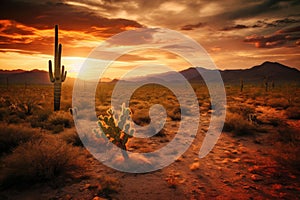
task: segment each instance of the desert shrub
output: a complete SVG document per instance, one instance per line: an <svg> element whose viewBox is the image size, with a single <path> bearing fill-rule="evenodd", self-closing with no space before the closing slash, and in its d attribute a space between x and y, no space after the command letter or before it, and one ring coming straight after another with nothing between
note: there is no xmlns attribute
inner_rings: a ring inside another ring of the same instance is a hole
<svg viewBox="0 0 300 200"><path fill-rule="evenodd" d="M281 108L286 109L289 105L289 103L287 99L283 98L270 98L272 99L268 99L267 104L268 105L275 108Z"/></svg>
<svg viewBox="0 0 300 200"><path fill-rule="evenodd" d="M296 130L292 127L287 124L281 124L281 126L277 128L278 133L278 137L277 137L279 141L286 143L296 143L300 141L300 135L297 130Z"/></svg>
<svg viewBox="0 0 300 200"><path fill-rule="evenodd" d="M284 123L282 119L281 118L271 117L273 118L269 118L269 120L268 120L270 125L272 125L276 127L277 127L283 124Z"/></svg>
<svg viewBox="0 0 300 200"><path fill-rule="evenodd" d="M255 113L255 107L243 104L238 104L240 105L233 105L229 106L227 110L232 113L236 113L240 115L244 118L247 119L249 115Z"/></svg>
<svg viewBox="0 0 300 200"><path fill-rule="evenodd" d="M151 120L149 116L149 109L141 109L134 111L132 116L132 120L137 124L141 126L149 124Z"/></svg>
<svg viewBox="0 0 300 200"><path fill-rule="evenodd" d="M72 120L72 116L67 112L60 111L58 112L54 112L49 118L49 120L50 124L55 125L63 125L63 127L67 128L71 128L73 124Z"/></svg>
<svg viewBox="0 0 300 200"><path fill-rule="evenodd" d="M9 124L18 124L24 122L24 119L19 118L19 116L15 114L10 114L10 115L6 117L4 121L5 121Z"/></svg>
<svg viewBox="0 0 300 200"><path fill-rule="evenodd" d="M286 124L279 127L278 130L277 136L275 137L277 141L275 143L275 147L273 151L274 156L278 162L285 166L288 166L293 168L299 171L300 169L300 156L299 158L300 152L300 145L299 147L300 137L299 132L294 128Z"/></svg>
<svg viewBox="0 0 300 200"><path fill-rule="evenodd" d="M232 132L237 135L247 135L252 133L255 129L254 125L252 124L241 116L240 114L227 112L226 115L226 119L225 121L223 130L225 131Z"/></svg>
<svg viewBox="0 0 300 200"><path fill-rule="evenodd" d="M0 121L3 121L9 114L9 112L7 108L0 108Z"/></svg>
<svg viewBox="0 0 300 200"><path fill-rule="evenodd" d="M52 130L53 133L58 133L64 130L64 128L71 128L74 124L73 119L70 113L68 112L63 111L59 111L51 114L48 119L48 123L46 124L45 128L49 130Z"/></svg>
<svg viewBox="0 0 300 200"><path fill-rule="evenodd" d="M83 155L79 148L67 144L63 141L56 138L48 136L43 138L27 142L19 146L8 156L3 160L3 169L1 170L3 174L3 178L1 181L3 185L8 186L13 184L32 183L48 181L52 180L59 176L67 175L71 175L74 171L82 169L83 165Z"/></svg>
<svg viewBox="0 0 300 200"><path fill-rule="evenodd" d="M300 106L296 107L298 106L292 106L294 107L290 107L286 109L286 114L289 119L300 119Z"/></svg>
<svg viewBox="0 0 300 200"><path fill-rule="evenodd" d="M13 103L16 107L16 109L17 111L26 115L30 115L33 114L34 111L39 109L41 108L40 101L39 97L37 96L33 97L33 96L22 95L20 96L19 96L14 99L14 103Z"/></svg>
<svg viewBox="0 0 300 200"><path fill-rule="evenodd" d="M0 136L0 154L7 153L11 151L16 147L19 145L28 141L31 139L40 137L40 134L36 131L38 130L28 128L23 126L17 125L0 124L0 131L1 129Z"/></svg>
<svg viewBox="0 0 300 200"><path fill-rule="evenodd" d="M49 110L39 110L38 112L34 113L34 115L30 117L29 117L27 121L30 122L31 126L35 128L36 127L45 128L47 125L49 116L50 116L52 112Z"/></svg>
<svg viewBox="0 0 300 200"><path fill-rule="evenodd" d="M82 142L78 134L75 130L71 129L64 131L61 135L60 133L60 138L64 141L69 144L72 144L74 146L83 146Z"/></svg>
<svg viewBox="0 0 300 200"><path fill-rule="evenodd" d="M169 112L167 112L169 117L174 121L180 121L181 119L181 111L180 107L177 107L173 109Z"/></svg>

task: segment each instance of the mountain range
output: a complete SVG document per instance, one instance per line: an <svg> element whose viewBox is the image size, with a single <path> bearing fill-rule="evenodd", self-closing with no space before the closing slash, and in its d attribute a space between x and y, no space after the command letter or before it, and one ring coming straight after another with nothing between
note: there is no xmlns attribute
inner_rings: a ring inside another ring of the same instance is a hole
<svg viewBox="0 0 300 200"><path fill-rule="evenodd" d="M276 62L270 62L268 61L261 64L248 69L224 70L219 70L225 84L239 84L242 79L244 83L260 83L266 79L270 81L279 82L300 82L300 71L294 68L289 67ZM0 85L13 84L24 84L45 85L52 84L49 80L48 73L47 71L37 70L28 71L20 70L0 70ZM211 70L199 67L193 67L180 71L180 72L190 83L204 82L201 76L205 76L207 80L211 81L215 81L214 70ZM176 81L176 76L173 74L178 72L165 72L167 73L155 74L132 78L126 81L142 81L144 82L156 80L161 80ZM67 79L67 83L73 84L74 79L69 77ZM197 73L200 71L201 75ZM104 80L107 82L108 78ZM111 81L115 82L116 80Z"/></svg>

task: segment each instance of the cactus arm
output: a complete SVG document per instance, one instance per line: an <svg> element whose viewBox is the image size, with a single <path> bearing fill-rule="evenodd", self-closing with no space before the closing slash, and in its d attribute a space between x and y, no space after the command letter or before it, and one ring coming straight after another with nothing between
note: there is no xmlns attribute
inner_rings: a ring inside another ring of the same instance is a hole
<svg viewBox="0 0 300 200"><path fill-rule="evenodd" d="M67 72L66 70L65 72L64 66L63 64L61 72L61 81L64 82L66 78Z"/></svg>
<svg viewBox="0 0 300 200"><path fill-rule="evenodd" d="M49 62L49 78L52 83L55 81L54 77L53 76L52 67L52 63L50 59Z"/></svg>

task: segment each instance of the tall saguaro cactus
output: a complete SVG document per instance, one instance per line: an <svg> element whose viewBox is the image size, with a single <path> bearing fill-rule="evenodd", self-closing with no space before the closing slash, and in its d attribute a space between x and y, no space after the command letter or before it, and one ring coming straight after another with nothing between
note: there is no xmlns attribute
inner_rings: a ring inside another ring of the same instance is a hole
<svg viewBox="0 0 300 200"><path fill-rule="evenodd" d="M64 66L63 64L61 68L61 59L62 45L60 44L58 44L58 25L55 25L55 37L54 56L54 73L53 75L52 68L52 63L50 59L49 62L49 77L51 82L54 83L54 111L56 111L60 110L60 104L61 92L61 88L62 82L64 82L66 78L67 72L64 68Z"/></svg>

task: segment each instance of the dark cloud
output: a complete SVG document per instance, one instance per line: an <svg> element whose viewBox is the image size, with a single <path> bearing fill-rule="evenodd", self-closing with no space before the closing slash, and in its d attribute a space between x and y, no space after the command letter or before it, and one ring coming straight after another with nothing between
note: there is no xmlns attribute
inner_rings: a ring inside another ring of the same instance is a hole
<svg viewBox="0 0 300 200"><path fill-rule="evenodd" d="M296 27L289 28L278 31L271 35L263 36L254 35L248 36L244 39L244 42L253 44L258 48L273 48L286 46L287 47L291 47L295 46L300 38L300 26L296 26Z"/></svg>
<svg viewBox="0 0 300 200"><path fill-rule="evenodd" d="M6 25L2 24L0 24L2 28L1 27L1 32L6 34L13 35L34 35L34 32L31 30L25 30L19 27L17 27L17 22L16 24L13 20L12 22Z"/></svg>
<svg viewBox="0 0 300 200"><path fill-rule="evenodd" d="M300 5L300 2L297 0L264 0L260 2L262 3L257 3L253 5L238 9L234 12L229 12L225 13L225 16L229 19L235 19L250 18L254 16L263 15L270 13L278 12L278 11L292 6L296 6ZM240 4L244 3L241 0Z"/></svg>
<svg viewBox="0 0 300 200"><path fill-rule="evenodd" d="M203 27L204 25L204 23L200 22L196 24L191 24L185 25L181 27L181 30L193 30L197 28Z"/></svg>
<svg viewBox="0 0 300 200"><path fill-rule="evenodd" d="M226 27L221 30L224 31L229 31L233 30L244 29L249 28L249 27L245 25L237 24L238 25Z"/></svg>
<svg viewBox="0 0 300 200"><path fill-rule="evenodd" d="M88 9L81 9L80 7L58 2L59 3L46 2L48 3L41 3L29 1L24 2L20 1L10 0L2 0L0 10L0 19L5 19L14 20L23 24L34 27L38 29L47 29L52 28L55 24L59 24L64 30L79 30L88 32L91 28L93 26L105 28L109 28L106 30L116 33L123 31L125 27L142 27L142 25L137 22L132 20L122 19L113 19L102 17L98 15L94 12ZM113 27L115 29L109 29Z"/></svg>
<svg viewBox="0 0 300 200"><path fill-rule="evenodd" d="M246 25L240 24L229 26L224 27L221 31L229 31L242 29L253 28L267 28L274 27L272 28L280 27L289 26L287 25L293 24L299 22L300 22L300 20L295 19L291 18L284 18L282 19L276 20L269 22L261 20L258 20L255 24L251 25ZM294 29L295 28L291 29L294 30Z"/></svg>
<svg viewBox="0 0 300 200"><path fill-rule="evenodd" d="M280 33L295 33L300 32L300 26L295 26L297 27L292 27L278 31Z"/></svg>

